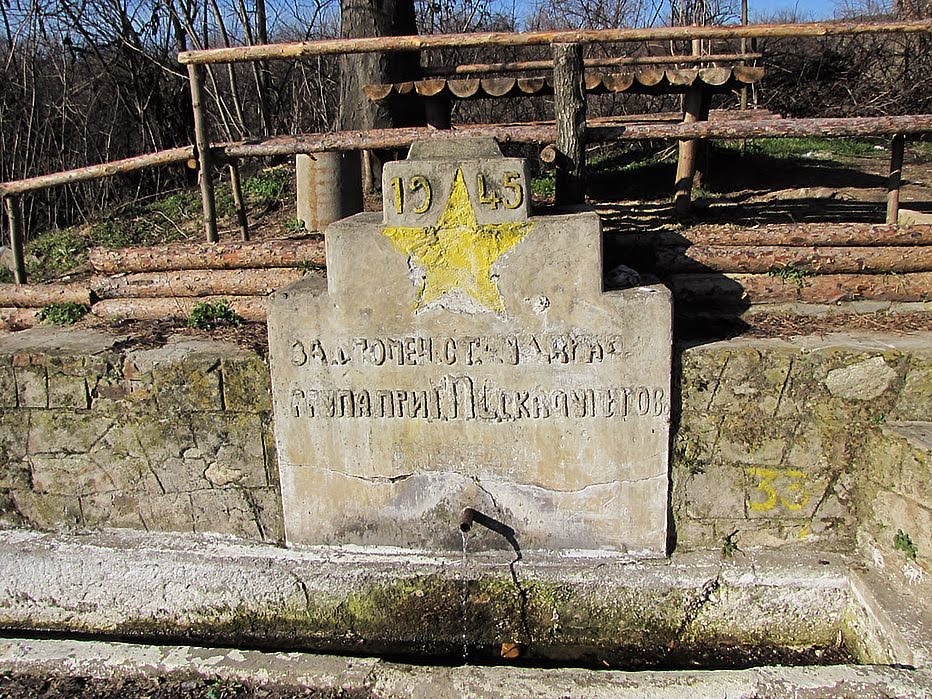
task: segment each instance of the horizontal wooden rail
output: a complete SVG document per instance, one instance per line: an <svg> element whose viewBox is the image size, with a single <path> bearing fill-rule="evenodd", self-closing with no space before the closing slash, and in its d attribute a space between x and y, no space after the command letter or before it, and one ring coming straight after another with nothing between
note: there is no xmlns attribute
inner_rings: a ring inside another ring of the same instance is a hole
<svg viewBox="0 0 932 699"><path fill-rule="evenodd" d="M688 124L656 121L669 115L647 115L651 123L613 123L598 119L592 120L587 124L588 141L594 142L664 139L728 139L797 137L804 136L849 137L928 133L932 132L932 114L884 117L787 119L777 118L718 120ZM466 125L445 131L423 127L416 127L276 136L265 139L216 144L210 150L220 158L262 157L328 151L405 147L417 140L446 139L458 134L493 137L501 142L548 143L553 141L556 133L553 121L526 124ZM131 172L150 167L186 162L196 157L193 145L176 148L91 166L14 181L0 183L0 196L11 197L34 191Z"/></svg>
<svg viewBox="0 0 932 699"><path fill-rule="evenodd" d="M34 191L131 172L151 167L186 162L194 158L195 150L193 146L184 146L176 148L155 152L101 164L93 165L66 171L37 176L15 181L0 183L0 196L14 196Z"/></svg>
<svg viewBox="0 0 932 699"><path fill-rule="evenodd" d="M763 57L761 53L745 53L741 54L713 54L701 56L628 56L584 59L585 68L596 67L689 64L699 64L717 62L727 62L734 63L757 60ZM423 72L425 76L468 75L479 73L516 72L535 70L553 70L553 60L533 60L528 61L493 63L480 63L424 67Z"/></svg>
<svg viewBox="0 0 932 699"><path fill-rule="evenodd" d="M932 132L932 114L888 117L735 120L724 120L690 123L607 124L591 121L587 126L587 141L600 142L663 139L731 139L797 137L803 136L848 137L927 133ZM552 123L463 126L448 130L439 130L426 127L414 127L270 137L264 140L219 144L212 149L220 158L266 157L330 151L407 147L416 140L449 139L457 134L495 138L500 142L533 143L551 143L556 137L556 126Z"/></svg>
<svg viewBox="0 0 932 699"><path fill-rule="evenodd" d="M182 52L178 56L179 63L190 64L226 63L378 52L409 51L442 48L477 48L495 46L536 46L560 43L578 43L583 44L637 41L664 41L698 39L808 37L838 36L842 35L932 32L932 19L900 22L868 23L862 22L828 22L816 23L630 28L623 29L516 32L491 32L340 39L208 49Z"/></svg>

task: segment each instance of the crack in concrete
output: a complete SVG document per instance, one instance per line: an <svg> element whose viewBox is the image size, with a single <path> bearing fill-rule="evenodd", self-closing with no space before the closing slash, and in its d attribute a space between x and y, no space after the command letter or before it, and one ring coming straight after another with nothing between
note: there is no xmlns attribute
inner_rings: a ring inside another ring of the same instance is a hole
<svg viewBox="0 0 932 699"><path fill-rule="evenodd" d="M287 570L287 573L292 577L303 594L304 597L305 611L311 610L312 604L311 595L306 583L304 581L297 573L292 570Z"/></svg>
<svg viewBox="0 0 932 699"><path fill-rule="evenodd" d="M242 494L252 514L260 539L266 540L266 533L261 518L261 510L254 498L252 493L248 488L236 487Z"/></svg>
<svg viewBox="0 0 932 699"><path fill-rule="evenodd" d="M501 509L495 497L492 492L482 485L481 480L477 477L471 477L477 488L489 498L491 502L493 507L496 511L500 511Z"/></svg>
<svg viewBox="0 0 932 699"><path fill-rule="evenodd" d="M416 475L415 473L406 473L389 476L378 474L367 476L345 472L335 469L324 467L320 467L322 470L342 476L373 483L383 482L392 483L392 484L406 480Z"/></svg>
<svg viewBox="0 0 932 699"><path fill-rule="evenodd" d="M722 384L722 379L731 358L731 353L726 354L720 371L716 380L716 384L713 390L706 407L706 413L710 412L715 399Z"/></svg>
<svg viewBox="0 0 932 699"><path fill-rule="evenodd" d="M709 604L712 597L721 587L721 577L722 573L720 569L715 577L704 583L695 599L689 602L684 610L684 615L676 634L677 638L681 637L687 627L696 620L704 607Z"/></svg>
<svg viewBox="0 0 932 699"><path fill-rule="evenodd" d="M133 436L141 451L148 470L154 478L162 494L167 494L168 492L160 478L152 463L149 455L141 440L137 431L133 429Z"/></svg>
<svg viewBox="0 0 932 699"><path fill-rule="evenodd" d="M776 418L779 412L786 389L789 383L794 365L794 359L791 355L786 375L779 394L775 408L771 417Z"/></svg>

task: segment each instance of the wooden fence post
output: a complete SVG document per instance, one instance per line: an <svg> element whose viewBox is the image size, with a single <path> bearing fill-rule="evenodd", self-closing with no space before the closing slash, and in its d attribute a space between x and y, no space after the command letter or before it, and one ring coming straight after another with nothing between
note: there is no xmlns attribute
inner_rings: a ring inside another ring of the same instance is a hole
<svg viewBox="0 0 932 699"><path fill-rule="evenodd" d="M586 104L584 82L584 69L581 44L576 43L564 44L560 43L553 46L554 66L554 97L556 128L556 147L562 157L558 161L556 175L556 203L560 205L577 204L584 200L585 182Z"/></svg>
<svg viewBox="0 0 932 699"><path fill-rule="evenodd" d="M903 134L894 134L891 143L891 153L890 168L887 189L887 201L886 224L896 224L898 220L900 190L905 138Z"/></svg>
<svg viewBox="0 0 932 699"><path fill-rule="evenodd" d="M203 103L200 66L193 64L188 64L188 73L194 119L195 137L199 163L199 178L206 235L208 242L218 242L216 215L216 210L211 170L210 145L206 113Z"/></svg>
<svg viewBox="0 0 932 699"><path fill-rule="evenodd" d="M14 279L17 284L25 284L27 280L24 255L24 237L21 202L18 197L6 196L4 200L8 220L10 243L12 250L14 262Z"/></svg>
<svg viewBox="0 0 932 699"><path fill-rule="evenodd" d="M248 223L248 219L242 192L238 163L234 160L228 164L232 197L236 216L241 235L242 241L249 241L250 237Z"/></svg>
<svg viewBox="0 0 932 699"><path fill-rule="evenodd" d="M675 183L674 210L679 215L687 215L691 209L691 195L695 170L695 159L698 140L691 139L678 142L678 159ZM703 87L696 85L692 85L686 94L684 109L684 118L683 123L694 123L700 120L703 102Z"/></svg>

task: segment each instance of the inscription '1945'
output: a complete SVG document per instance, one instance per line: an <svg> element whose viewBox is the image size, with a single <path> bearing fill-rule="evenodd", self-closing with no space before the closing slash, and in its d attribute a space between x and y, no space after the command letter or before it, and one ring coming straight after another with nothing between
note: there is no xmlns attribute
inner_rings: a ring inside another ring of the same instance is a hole
<svg viewBox="0 0 932 699"><path fill-rule="evenodd" d="M667 415L668 405L663 388L642 386L597 388L574 388L566 390L507 390L486 380L479 387L469 376L447 376L425 389L311 389L293 388L291 392L291 417L322 418L395 418L446 421L452 420L509 421L528 419L536 420L558 418L611 418L626 419L633 416L658 418Z"/></svg>

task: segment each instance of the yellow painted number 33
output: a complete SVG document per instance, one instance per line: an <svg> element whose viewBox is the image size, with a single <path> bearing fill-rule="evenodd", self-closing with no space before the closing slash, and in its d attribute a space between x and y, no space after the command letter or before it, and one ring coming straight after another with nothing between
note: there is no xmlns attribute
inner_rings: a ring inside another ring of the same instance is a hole
<svg viewBox="0 0 932 699"><path fill-rule="evenodd" d="M764 512L772 510L779 504L788 510L795 511L801 510L809 501L810 495L805 487L807 476L803 471L792 469L747 468L745 472L758 480L748 504L753 511Z"/></svg>

